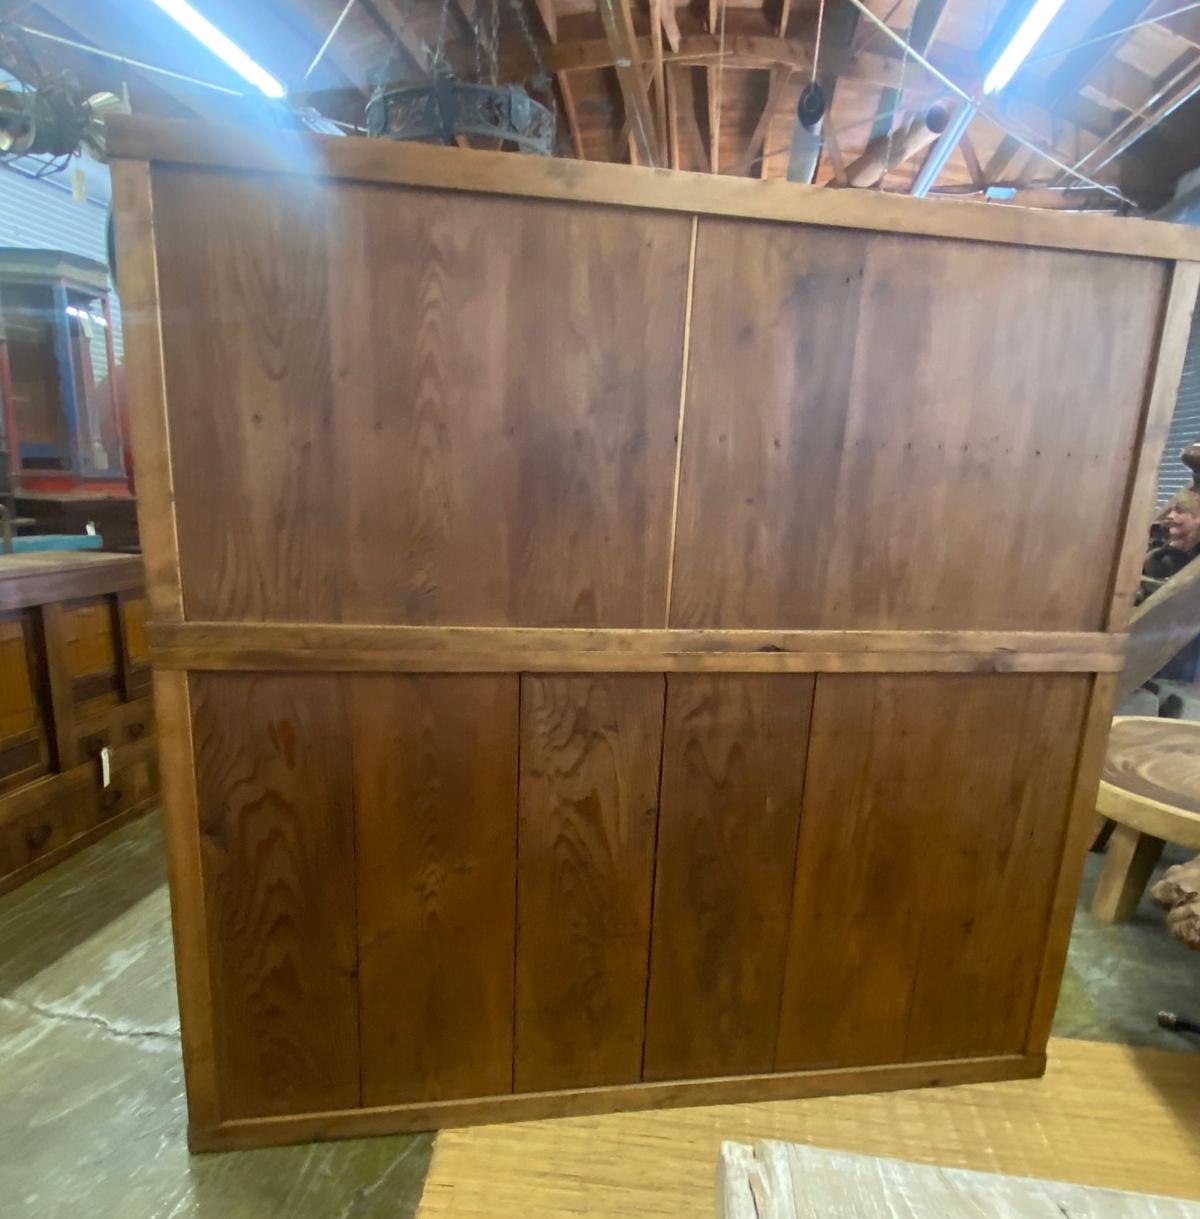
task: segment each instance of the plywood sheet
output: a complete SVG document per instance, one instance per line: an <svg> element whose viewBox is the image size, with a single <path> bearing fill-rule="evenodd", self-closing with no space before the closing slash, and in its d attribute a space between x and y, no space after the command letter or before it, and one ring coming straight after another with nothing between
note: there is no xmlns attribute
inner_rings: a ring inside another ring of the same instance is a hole
<svg viewBox="0 0 1200 1219"><path fill-rule="evenodd" d="M1039 249L1016 259L1003 248L878 234L844 233L704 218L699 227L671 624L678 627L1099 629L1104 622L1125 491L1164 290L1163 266Z"/></svg>

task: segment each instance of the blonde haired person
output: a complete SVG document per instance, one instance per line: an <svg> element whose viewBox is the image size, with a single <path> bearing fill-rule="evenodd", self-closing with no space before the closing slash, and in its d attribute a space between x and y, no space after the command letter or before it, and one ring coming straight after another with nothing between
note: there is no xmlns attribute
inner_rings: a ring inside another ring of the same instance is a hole
<svg viewBox="0 0 1200 1219"><path fill-rule="evenodd" d="M1134 601L1138 605L1200 554L1200 491L1188 487L1178 493L1164 511L1160 519L1165 536L1162 541L1149 549L1144 563L1141 583Z"/></svg>

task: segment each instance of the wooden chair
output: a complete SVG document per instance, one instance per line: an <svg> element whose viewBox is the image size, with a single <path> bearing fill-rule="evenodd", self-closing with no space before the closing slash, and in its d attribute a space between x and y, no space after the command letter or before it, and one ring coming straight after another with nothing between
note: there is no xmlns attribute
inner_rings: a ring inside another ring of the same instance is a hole
<svg viewBox="0 0 1200 1219"><path fill-rule="evenodd" d="M1113 824L1106 857L1092 902L1092 913L1105 922L1118 922L1131 918L1166 841L1200 851L1200 722L1137 716L1114 719L1097 801L1097 812ZM1131 620L1126 664L1118 682L1117 703L1130 695L1200 633L1200 564L1197 560L1136 609Z"/></svg>

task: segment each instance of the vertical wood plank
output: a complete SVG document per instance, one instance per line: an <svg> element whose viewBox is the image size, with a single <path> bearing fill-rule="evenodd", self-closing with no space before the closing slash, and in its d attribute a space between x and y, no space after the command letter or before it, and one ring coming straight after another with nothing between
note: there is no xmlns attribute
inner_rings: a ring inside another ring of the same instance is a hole
<svg viewBox="0 0 1200 1219"><path fill-rule="evenodd" d="M665 685L662 675L523 676L522 681L515 1086L520 1092L638 1081L641 1070Z"/></svg>
<svg viewBox="0 0 1200 1219"><path fill-rule="evenodd" d="M670 675L668 679L644 1069L645 1080L762 1072L773 1066L814 680L808 675Z"/></svg>
<svg viewBox="0 0 1200 1219"><path fill-rule="evenodd" d="M45 688L48 699L52 734L54 764L59 771L69 769L80 761L75 729L75 716L71 669L69 661L64 605L60 602L51 602L37 607L45 672Z"/></svg>
<svg viewBox="0 0 1200 1219"><path fill-rule="evenodd" d="M127 393L131 418L131 437L136 472L138 525L146 574L146 595L153 617L167 621L182 621L183 612L162 334L154 203L150 166L143 162L114 160L111 166L113 218L122 309Z"/></svg>
<svg viewBox="0 0 1200 1219"><path fill-rule="evenodd" d="M1027 1053L1045 1052L1057 1003L1086 855L1094 832L1096 799L1110 732L1118 674L1100 674L1093 679L1074 771L1068 822L1062 844L1057 854L1059 868L1053 893L1048 930L1040 955L1040 972L1025 1044Z"/></svg>
<svg viewBox="0 0 1200 1219"><path fill-rule="evenodd" d="M207 923L221 1117L226 1118L354 1107L360 1104L355 907L355 851L349 718L339 675L192 674L190 678Z"/></svg>
<svg viewBox="0 0 1200 1219"><path fill-rule="evenodd" d="M219 1121L220 1107L215 1048L214 1011L210 977L210 946L202 864L203 845L195 780L189 675L182 672L158 671L153 677L156 729L164 809L177 995L179 1004L190 1135L210 1131Z"/></svg>
<svg viewBox="0 0 1200 1219"><path fill-rule="evenodd" d="M362 1029L363 1104L370 1105L505 1093L512 1091L513 1052L519 678L515 676L386 676L350 677L353 713Z"/></svg>
<svg viewBox="0 0 1200 1219"><path fill-rule="evenodd" d="M1071 762L1078 744L1088 678L1076 676L974 675L822 676L817 681L779 1036L778 1069L853 1065L1019 1051L1033 998L1055 881L1058 849L1066 822Z"/></svg>
<svg viewBox="0 0 1200 1219"><path fill-rule="evenodd" d="M276 182L156 166L154 173L163 346L171 416L170 442L181 458L173 464L183 598L188 618L336 622L339 616L339 576L348 548L337 487L330 482L345 419L336 428L328 314L342 303L331 300L326 246L334 214L332 196L317 180L299 174Z"/></svg>
<svg viewBox="0 0 1200 1219"><path fill-rule="evenodd" d="M1149 527L1156 500L1158 469L1176 405L1178 390L1200 283L1200 263L1179 262L1174 265L1165 299L1160 330L1141 427L1141 443L1128 480L1124 509L1122 538L1115 560L1112 595L1106 623L1107 630L1123 631L1128 627L1147 547Z"/></svg>

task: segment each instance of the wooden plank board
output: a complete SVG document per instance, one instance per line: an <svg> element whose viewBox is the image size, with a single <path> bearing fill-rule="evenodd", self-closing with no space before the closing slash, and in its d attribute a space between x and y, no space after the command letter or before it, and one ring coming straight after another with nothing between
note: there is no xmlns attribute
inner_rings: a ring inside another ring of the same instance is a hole
<svg viewBox="0 0 1200 1219"><path fill-rule="evenodd" d="M518 1092L636 1082L641 1074L665 684L660 675L522 677L515 1082Z"/></svg>
<svg viewBox="0 0 1200 1219"><path fill-rule="evenodd" d="M669 545L669 518L690 228L683 216L624 217L594 209L412 192L399 209L390 193L354 186L339 196L334 325L340 453L331 472L331 497L344 505L349 546L338 566L345 621L641 628L661 625Z"/></svg>
<svg viewBox="0 0 1200 1219"><path fill-rule="evenodd" d="M817 681L779 1035L778 1069L925 1059L945 1054L1000 1053L1022 1046L1030 1016L1067 816L1073 763L1079 744L1088 677L994 676L820 677Z"/></svg>
<svg viewBox="0 0 1200 1219"><path fill-rule="evenodd" d="M761 1072L773 1069L786 942L786 912L790 903L814 680L804 676L670 675L668 682L644 1068L645 1080Z"/></svg>
<svg viewBox="0 0 1200 1219"><path fill-rule="evenodd" d="M111 166L113 228L117 259L114 273L120 280L128 400L130 407L131 437L137 470L137 506L139 538L144 551L146 594L152 612L157 619L177 621L184 619L180 579L178 542L165 375L160 290L155 227L155 205L150 167L144 164L124 163Z"/></svg>
<svg viewBox="0 0 1200 1219"><path fill-rule="evenodd" d="M161 291L161 325L171 417L170 442L185 616L261 620L338 620L337 574L345 543L327 470L337 447L328 313L331 306L325 247L333 202L316 184L299 178L287 191L272 190L252 175L233 178L159 169L154 174L156 233Z"/></svg>
<svg viewBox="0 0 1200 1219"><path fill-rule="evenodd" d="M717 1170L717 1219L858 1219L883 1214L898 1219L974 1219L982 1213L1000 1219L1168 1219L1200 1219L1200 1205L1149 1194L1111 1191L1062 1182L923 1165L890 1158L867 1156L771 1140L749 1145L727 1142L722 1145Z"/></svg>
<svg viewBox="0 0 1200 1219"><path fill-rule="evenodd" d="M1186 226L1150 221L1059 213L958 202L942 203L895 194L835 192L797 184L692 174L554 158L514 158L508 154L361 139L295 135L273 129L266 135L247 128L126 116L110 122L108 142L111 157L302 175L316 174L345 180L600 203L616 206L753 218L852 229L951 237L961 240L1110 252L1148 258L1200 259L1200 238Z"/></svg>
<svg viewBox="0 0 1200 1219"><path fill-rule="evenodd" d="M458 676L400 677L366 676L349 679L354 747L363 1100L365 1105L510 1092L512 1087L518 681L516 677Z"/></svg>
<svg viewBox="0 0 1200 1219"><path fill-rule="evenodd" d="M705 219L700 223L695 276L692 351L670 624L677 627L1097 630L1106 624L1123 485L1135 450L1164 277L1162 266L1043 251L1014 259L1003 249L880 235L870 237ZM1092 355L1061 376L1062 352L1087 349ZM978 562L984 538L991 562Z"/></svg>
<svg viewBox="0 0 1200 1219"><path fill-rule="evenodd" d="M584 671L611 672L713 671L722 672L915 671L919 672L1116 671L1123 663L1125 637L1098 632L637 630L633 629L433 627L389 625L188 622L151 624L150 635L156 663L167 669L252 671L284 668L316 671L545 672Z"/></svg>
<svg viewBox="0 0 1200 1219"><path fill-rule="evenodd" d="M198 674L190 678L199 823L220 1117L227 1119L360 1104L359 1067L353 801L348 712L338 676Z"/></svg>

